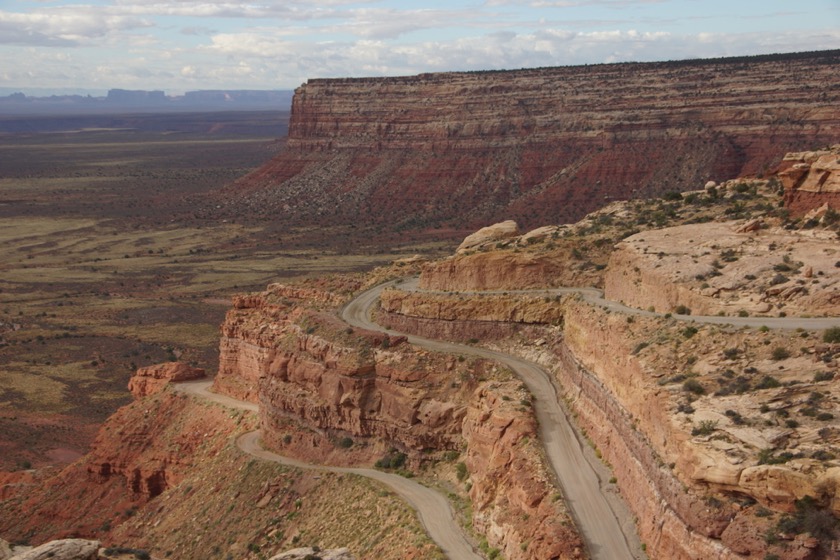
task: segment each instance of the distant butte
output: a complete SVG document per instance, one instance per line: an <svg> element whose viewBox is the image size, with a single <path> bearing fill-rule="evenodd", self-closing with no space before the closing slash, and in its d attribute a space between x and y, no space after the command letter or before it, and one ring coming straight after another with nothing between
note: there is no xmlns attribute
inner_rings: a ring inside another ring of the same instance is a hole
<svg viewBox="0 0 840 560"><path fill-rule="evenodd" d="M216 217L242 215L290 224L351 224L386 231L464 231L511 218L526 229L546 223L571 222L612 200L644 197L701 187L706 181L770 173L787 152L826 146L840 138L840 91L833 87L840 65L840 50L807 53L656 63L631 63L484 72L425 74L411 77L310 80L295 91L287 146L281 154L208 200L200 214Z"/></svg>

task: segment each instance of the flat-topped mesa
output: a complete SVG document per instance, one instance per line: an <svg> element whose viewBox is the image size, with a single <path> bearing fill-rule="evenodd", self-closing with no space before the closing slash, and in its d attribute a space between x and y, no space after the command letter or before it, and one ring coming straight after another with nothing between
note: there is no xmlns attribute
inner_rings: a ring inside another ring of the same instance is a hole
<svg viewBox="0 0 840 560"><path fill-rule="evenodd" d="M840 50L789 55L660 63L631 63L492 72L426 74L413 77L311 80L295 91L287 149L262 167L218 194L206 211L235 213L292 223L370 226L386 231L462 231L512 218L523 228L576 220L610 200L646 197L737 176L755 175L777 166L781 154L806 146L830 144L840 137L839 94L830 88L840 65Z"/></svg>

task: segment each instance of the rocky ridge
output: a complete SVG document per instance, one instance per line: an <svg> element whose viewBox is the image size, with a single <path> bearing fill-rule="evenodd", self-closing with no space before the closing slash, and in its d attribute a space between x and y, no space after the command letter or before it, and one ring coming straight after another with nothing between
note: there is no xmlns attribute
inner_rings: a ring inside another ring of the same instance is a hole
<svg viewBox="0 0 840 560"><path fill-rule="evenodd" d="M351 224L360 232L412 232L450 236L511 217L528 229L542 224L575 221L612 199L644 198L670 190L683 191L706 181L766 173L779 163L780 154L805 146L823 146L838 139L837 93L830 88L839 65L837 51L758 57L635 64L615 64L492 72L427 74L404 78L312 79L295 91L287 147L273 160L220 193L206 208L206 214L246 215L302 224Z"/></svg>
<svg viewBox="0 0 840 560"><path fill-rule="evenodd" d="M569 237L587 245L604 234L620 239L601 273L609 296L642 308L652 306L662 312L743 314L810 314L836 316L836 232L833 222L789 219L778 209L779 191L774 181L750 183L741 179L642 205L631 203L606 209L565 233L530 244L522 236L488 244L424 267L419 284L435 291L390 290L383 292L379 322L401 330L433 338L471 339L534 360L553 372L579 423L614 472L617 486L639 521L639 532L653 558L829 558L837 554L838 431L833 410L840 398L837 387L837 344L819 342L824 333L800 331L795 339L783 331L692 325L666 316L644 317L612 312L571 295L554 298L511 292L479 294L472 291L511 288L488 281L483 268L506 257L513 268L525 252L541 253L540 247ZM525 286L551 287L559 284L556 275L535 273ZM737 286L733 296L716 296L701 283ZM738 216L738 222L718 222L706 210L721 217ZM456 267L466 272L463 276L439 273ZM777 297L792 285L791 295L780 301ZM642 228L640 234L626 229L627 223ZM779 273L788 276L784 282L771 282ZM627 259L629 245L635 258Z"/></svg>

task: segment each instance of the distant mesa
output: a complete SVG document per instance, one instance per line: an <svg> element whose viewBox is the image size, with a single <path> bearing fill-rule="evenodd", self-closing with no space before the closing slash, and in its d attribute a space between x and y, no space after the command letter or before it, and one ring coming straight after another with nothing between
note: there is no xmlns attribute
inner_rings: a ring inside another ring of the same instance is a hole
<svg viewBox="0 0 840 560"><path fill-rule="evenodd" d="M291 104L293 91L287 90L207 90L191 91L181 95L167 95L163 90L142 90L110 89L105 97L96 97L88 95L72 95L28 96L19 92L0 98L0 115L11 115L15 116L32 115L110 114L129 111L142 113L167 112L216 111L287 111Z"/></svg>

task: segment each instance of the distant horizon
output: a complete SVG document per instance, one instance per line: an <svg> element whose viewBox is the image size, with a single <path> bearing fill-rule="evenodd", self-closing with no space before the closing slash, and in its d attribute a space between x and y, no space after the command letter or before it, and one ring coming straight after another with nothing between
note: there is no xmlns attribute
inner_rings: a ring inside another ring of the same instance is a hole
<svg viewBox="0 0 840 560"><path fill-rule="evenodd" d="M282 93L294 91L290 89L276 88L255 89L247 88L214 88L190 90L175 92L169 92L161 88L130 88L111 87L103 89L85 89L63 88L58 89L48 88L36 88L26 87L16 88L11 86L5 87L0 87L0 97L6 97L20 92L28 97L76 96L106 97L110 91L118 90L137 91L163 91L166 96L171 97L178 97L190 92L219 91L242 91L273 92Z"/></svg>
<svg viewBox="0 0 840 560"><path fill-rule="evenodd" d="M205 88L181 90L176 89L168 90L162 87L146 87L128 88L117 86L94 89L65 87L61 88L0 86L0 97L7 97L14 94L21 93L30 98L44 98L54 96L89 96L95 98L103 98L108 96L109 92L119 90L146 92L162 91L166 97L180 97L188 93L218 91L246 91L261 92L290 93L310 79L325 79L313 77L292 88L275 87L257 88L242 87L226 88ZM701 57L693 57L677 59L670 59L666 58L646 61L632 60L612 62L592 63L562 64L539 67L499 68L492 68L468 70L443 70L388 76L337 76L326 79L406 77L429 73L436 74L466 72L488 72L529 70L541 68L562 67L591 66L606 64L639 64L676 63L709 60L718 60L761 57L766 56L786 56L811 53L838 51L839 47L811 50L773 52L745 55L736 55Z"/></svg>
<svg viewBox="0 0 840 560"><path fill-rule="evenodd" d="M531 68L622 62L645 62L840 49L840 4L835 0L742 0L394 0L263 0L256 4L239 0L6 0L0 10L0 88L33 91L106 91L111 88L135 90L152 88L172 92L227 89L288 90L316 78L409 76L424 73Z"/></svg>

